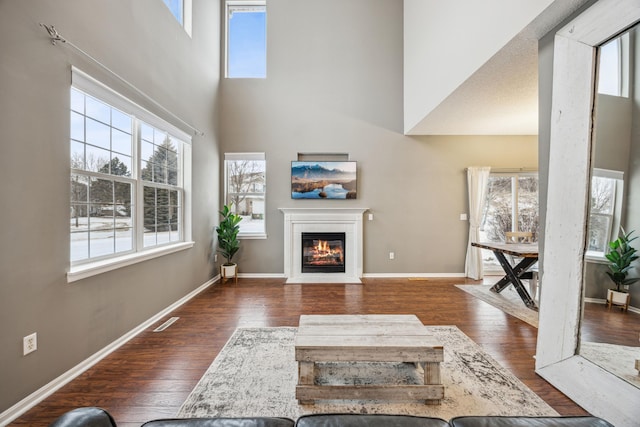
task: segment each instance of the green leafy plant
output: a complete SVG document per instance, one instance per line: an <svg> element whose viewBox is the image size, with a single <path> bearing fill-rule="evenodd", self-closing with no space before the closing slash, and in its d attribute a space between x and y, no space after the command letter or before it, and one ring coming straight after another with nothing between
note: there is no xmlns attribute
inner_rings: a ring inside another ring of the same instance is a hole
<svg viewBox="0 0 640 427"><path fill-rule="evenodd" d="M627 278L630 269L634 261L640 257L636 254L637 250L629 244L638 237L631 237L633 231L626 233L621 227L621 234L617 239L609 243L610 251L605 255L609 262L607 274L616 285L616 291L620 292L623 286L627 286L637 282L640 278Z"/></svg>
<svg viewBox="0 0 640 427"><path fill-rule="evenodd" d="M239 241L237 237L239 230L239 224L242 219L242 216L236 214L231 211L231 205L225 205L219 213L221 216L221 220L216 230L218 238L218 250L226 259L225 265L232 265L232 259L239 249Z"/></svg>

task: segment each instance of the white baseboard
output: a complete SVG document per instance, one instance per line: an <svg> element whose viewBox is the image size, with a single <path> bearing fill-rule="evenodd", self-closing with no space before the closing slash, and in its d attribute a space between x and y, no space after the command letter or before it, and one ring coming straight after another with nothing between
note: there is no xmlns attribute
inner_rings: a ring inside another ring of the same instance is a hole
<svg viewBox="0 0 640 427"><path fill-rule="evenodd" d="M365 278L435 278L462 278L466 277L464 273L364 273L362 277ZM255 279L262 278L287 278L283 273L239 273L238 278L251 278Z"/></svg>
<svg viewBox="0 0 640 427"><path fill-rule="evenodd" d="M462 278L466 277L464 273L365 273L362 278L427 278Z"/></svg>
<svg viewBox="0 0 640 427"><path fill-rule="evenodd" d="M254 278L252 279L259 278L286 278L284 274L282 273L238 273L238 277L241 278Z"/></svg>
<svg viewBox="0 0 640 427"><path fill-rule="evenodd" d="M216 282L220 279L220 275L217 275L196 289L152 317L91 356L23 399L0 414L0 426L5 426L23 414L62 387L93 366L134 337L148 328L171 312L179 307Z"/></svg>
<svg viewBox="0 0 640 427"><path fill-rule="evenodd" d="M584 301L590 303L603 304L603 305L607 303L606 299L592 298L585 298ZM640 308L631 306L628 306L628 311L640 314Z"/></svg>

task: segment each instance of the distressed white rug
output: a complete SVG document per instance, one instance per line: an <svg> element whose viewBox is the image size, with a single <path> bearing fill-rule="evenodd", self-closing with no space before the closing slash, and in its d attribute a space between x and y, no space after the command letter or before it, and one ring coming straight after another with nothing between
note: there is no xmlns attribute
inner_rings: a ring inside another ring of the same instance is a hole
<svg viewBox="0 0 640 427"><path fill-rule="evenodd" d="M640 347L623 346L605 343L586 342L582 341L580 349L580 354L587 359L624 380L640 388L640 376L635 368L635 360L640 358ZM467 292L512 316L516 317L537 328L538 324L538 312L532 310L525 306L513 286L508 287L498 294L490 291L491 285L455 285L460 289Z"/></svg>
<svg viewBox="0 0 640 427"><path fill-rule="evenodd" d="M444 361L442 365L442 380L445 387L445 398L440 405L427 405L422 401L385 401L321 400L312 405L300 405L294 397L297 380L297 364L294 358L294 339L297 328L238 328L178 411L177 417L240 416L277 416L295 419L301 415L311 413L378 413L434 416L447 419L460 415L527 415L531 416L558 415L555 411L512 374L501 366L455 326L427 326L426 328L444 345ZM381 377L388 381L419 381L424 377L413 364L399 363L346 363L342 364L323 364L318 375L322 382L348 384L373 382Z"/></svg>
<svg viewBox="0 0 640 427"><path fill-rule="evenodd" d="M515 317L537 328L538 326L538 312L526 307L514 287L510 285L498 294L490 290L493 285L454 285L462 290Z"/></svg>
<svg viewBox="0 0 640 427"><path fill-rule="evenodd" d="M640 347L625 346L612 344L582 341L580 344L580 355L606 370L637 387L640 387L640 376L635 368L635 360L640 360Z"/></svg>

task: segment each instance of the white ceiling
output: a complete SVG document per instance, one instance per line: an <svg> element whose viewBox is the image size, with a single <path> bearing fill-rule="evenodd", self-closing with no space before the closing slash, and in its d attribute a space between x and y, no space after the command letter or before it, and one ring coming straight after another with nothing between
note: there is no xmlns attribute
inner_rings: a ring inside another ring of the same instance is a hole
<svg viewBox="0 0 640 427"><path fill-rule="evenodd" d="M589 0L555 0L550 6L501 49L487 62L408 132L412 135L538 135L538 40L550 31Z"/></svg>

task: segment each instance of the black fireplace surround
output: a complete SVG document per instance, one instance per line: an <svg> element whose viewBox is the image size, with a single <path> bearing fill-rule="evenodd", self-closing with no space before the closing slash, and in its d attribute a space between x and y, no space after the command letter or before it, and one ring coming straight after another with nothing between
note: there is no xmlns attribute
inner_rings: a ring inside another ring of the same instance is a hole
<svg viewBox="0 0 640 427"><path fill-rule="evenodd" d="M313 233L301 232L302 248L302 258L301 269L302 273L345 273L345 232L311 232Z"/></svg>

